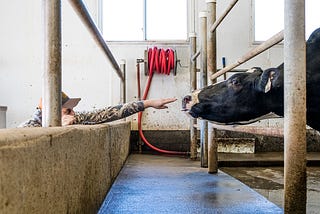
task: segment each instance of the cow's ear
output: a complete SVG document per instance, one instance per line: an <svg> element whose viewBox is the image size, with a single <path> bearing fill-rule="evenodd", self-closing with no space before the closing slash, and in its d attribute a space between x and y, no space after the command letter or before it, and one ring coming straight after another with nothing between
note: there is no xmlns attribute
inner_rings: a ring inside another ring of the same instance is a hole
<svg viewBox="0 0 320 214"><path fill-rule="evenodd" d="M265 93L269 92L273 86L274 78L275 80L277 76L278 77L280 72L279 69L275 68L270 68L266 70L261 74L258 84L258 90Z"/></svg>

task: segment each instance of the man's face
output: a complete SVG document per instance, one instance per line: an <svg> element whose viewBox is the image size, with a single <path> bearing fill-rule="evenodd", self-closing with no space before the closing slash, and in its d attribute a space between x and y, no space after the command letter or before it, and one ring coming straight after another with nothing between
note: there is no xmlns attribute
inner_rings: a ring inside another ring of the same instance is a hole
<svg viewBox="0 0 320 214"><path fill-rule="evenodd" d="M62 116L66 115L70 115L74 116L75 115L75 111L74 113L73 109L67 108L62 108L61 113Z"/></svg>
<svg viewBox="0 0 320 214"><path fill-rule="evenodd" d="M73 109L66 108L62 108L61 112L62 122L62 126L71 125L72 125L74 121L74 117L75 113L73 110Z"/></svg>

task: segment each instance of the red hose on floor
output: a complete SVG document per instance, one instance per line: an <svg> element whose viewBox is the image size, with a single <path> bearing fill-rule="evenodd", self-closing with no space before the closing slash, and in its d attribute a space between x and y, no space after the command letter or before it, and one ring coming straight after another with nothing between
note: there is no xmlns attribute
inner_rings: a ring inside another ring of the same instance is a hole
<svg viewBox="0 0 320 214"><path fill-rule="evenodd" d="M152 50L151 47L148 51L148 58L149 68L148 75L149 73L147 84L143 95L142 100L146 99L148 94L154 72L165 74L169 75L171 70L174 68L174 50L170 49L165 50L154 47ZM145 137L142 131L142 116L143 112L139 112L138 115L138 126L139 134L143 142L152 149L161 153L169 154L174 155L188 155L188 152L171 151L157 148L150 143L148 141ZM140 78L138 78L138 85L140 85Z"/></svg>

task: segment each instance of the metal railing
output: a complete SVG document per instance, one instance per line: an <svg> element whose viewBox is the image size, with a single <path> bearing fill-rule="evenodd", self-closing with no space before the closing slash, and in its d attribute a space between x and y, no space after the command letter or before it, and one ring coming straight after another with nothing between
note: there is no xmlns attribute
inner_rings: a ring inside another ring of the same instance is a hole
<svg viewBox="0 0 320 214"><path fill-rule="evenodd" d="M285 118L284 129L249 127L236 127L212 125L209 131L209 146L205 147L213 150L209 152L208 163L208 172L213 173L217 172L217 145L215 141L215 133L217 128L228 130L240 130L244 132L276 136L284 136L285 150L285 158L284 162L285 170L284 182L285 184L284 209L286 213L298 212L301 213L306 213L306 131L306 114L306 80L305 76L306 70L304 29L305 31L305 15L304 11L305 7L305 1L295 0L285 0L285 30L278 33L240 58L234 63L211 75L211 80L214 80L221 75L229 71L270 48L281 41L285 38L284 45L285 58L284 79L285 88L284 93L284 98ZM219 25L239 0L233 0L224 12L210 28L210 33L214 32ZM195 51L191 57L191 61L195 61L197 55ZM299 110L293 110L295 103L299 104ZM201 41L208 40L202 33ZM207 64L213 63L208 60L217 60L214 58L204 58L210 62ZM208 0L206 4L217 2ZM207 55L214 54L215 50L207 50L213 52ZM201 55L206 53L202 49Z"/></svg>
<svg viewBox="0 0 320 214"><path fill-rule="evenodd" d="M284 37L283 30L282 30L258 46L254 48L249 51L235 62L229 65L217 72L211 75L210 79L215 79L218 77L231 70L246 62L256 56L282 41Z"/></svg>
<svg viewBox="0 0 320 214"><path fill-rule="evenodd" d="M69 0L70 3L77 13L81 19L82 21L88 29L100 48L103 50L104 54L105 54L115 70L117 74L122 81L124 81L124 77L122 72L119 66L111 52L103 38L103 37L100 31L96 25L89 12L84 4L82 0Z"/></svg>
<svg viewBox="0 0 320 214"><path fill-rule="evenodd" d="M42 127L61 126L61 0L46 0L44 3L44 16L45 38L45 66L42 98L43 96L43 120ZM125 66L122 61L122 70L119 66L103 38L103 37L82 0L69 0L71 5L79 16L82 21L87 28L98 45L102 50L118 75L121 81L121 102L125 102L125 89L126 91L125 82Z"/></svg>
<svg viewBox="0 0 320 214"><path fill-rule="evenodd" d="M282 41L284 36L282 31L273 36L269 39L258 46L249 51L235 62L223 68L218 71L212 68L209 70L213 73L209 76L212 82L216 82L216 78L230 71L261 53ZM200 127L200 142L204 141L204 148L210 148L214 150L208 152L206 151L200 154L206 156L210 153L209 157L205 158L199 158L202 160L207 161L207 163L201 163L201 166L208 166L208 170L211 174L217 172L218 165L217 162L217 146L211 144L214 143L214 137L210 136L215 134L215 129L217 129L217 126L208 125L211 126L207 129L202 129L200 125ZM216 21L209 27L206 29L210 29L207 33L200 33L200 41L205 41L209 38L211 33L216 31L217 27L221 24L225 17L229 14L239 0L233 0L226 9ZM191 57L191 61L195 61L196 58L200 55L216 56L216 48L203 48L204 44L201 44L201 51L195 52ZM216 65L216 62L211 62L216 60L216 57L206 57L206 63L208 66L213 64ZM212 7L211 4L216 4L216 2L211 0L207 0L207 8ZM208 13L207 16L212 16L211 12L212 13L216 14L216 12L208 9ZM203 132L208 132L208 134L201 134ZM211 37L211 39L216 39L216 37ZM204 135L206 139L201 139ZM243 128L244 133L246 128ZM201 32L204 30L200 28ZM192 133L197 133L193 131ZM207 71L207 69L204 70Z"/></svg>

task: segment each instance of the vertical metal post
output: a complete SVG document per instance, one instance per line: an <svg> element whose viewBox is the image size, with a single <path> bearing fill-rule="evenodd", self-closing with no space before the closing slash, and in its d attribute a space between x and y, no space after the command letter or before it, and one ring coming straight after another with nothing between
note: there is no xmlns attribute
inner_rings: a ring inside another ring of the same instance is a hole
<svg viewBox="0 0 320 214"><path fill-rule="evenodd" d="M196 53L196 33L191 33L189 34L190 44L190 67L189 65L190 71L190 81L191 91L193 91L197 89L197 82L196 78L197 66L197 62L196 60L192 60L192 56ZM193 118L191 119L190 120L190 159L192 160L196 160L197 158L197 129L195 126L197 123L197 119Z"/></svg>
<svg viewBox="0 0 320 214"><path fill-rule="evenodd" d="M44 65L45 69L44 74L43 88L42 97L43 107L42 112L43 116L42 121L42 126L45 127L57 126L61 126L61 0L45 0L43 2L44 8L44 12L45 46L45 61Z"/></svg>
<svg viewBox="0 0 320 214"><path fill-rule="evenodd" d="M195 33L196 31L196 0L189 0L190 15L190 19L188 20L189 26L189 32L191 33Z"/></svg>
<svg viewBox="0 0 320 214"><path fill-rule="evenodd" d="M204 11L199 13L200 21L200 30L201 50L201 59L200 78L200 87L202 88L206 86L207 86L207 12L204 12ZM208 165L208 122L204 120L200 120L200 137L201 155L200 159L201 163L201 167L207 167Z"/></svg>
<svg viewBox="0 0 320 214"><path fill-rule="evenodd" d="M216 140L217 130L215 127L214 129L211 123L209 123L208 126L208 173L217 173L218 171L218 145Z"/></svg>
<svg viewBox="0 0 320 214"><path fill-rule="evenodd" d="M192 60L192 58L196 53L197 45L196 41L195 22L195 0L190 0L189 2L190 14L190 21L189 19L190 27L189 39L190 45L190 57L189 62L190 62L189 66L190 72L190 91L193 91L197 89L197 60ZM191 120L190 118L190 159L192 160L196 160L197 158L197 130L196 126L197 122L197 119L192 118Z"/></svg>
<svg viewBox="0 0 320 214"><path fill-rule="evenodd" d="M218 160L217 143L215 139L216 134L216 130L211 125L211 123L208 123L208 172L211 173L217 173L218 171ZM214 73L216 73L216 63L217 65L216 58L216 31L212 32L211 31L207 31L207 71L210 75L210 76ZM208 14L207 15L207 29L210 29L210 26L215 22L216 18L216 0L206 0ZM215 78L212 82L212 84L216 82Z"/></svg>
<svg viewBox="0 0 320 214"><path fill-rule="evenodd" d="M123 58L120 62L120 66L124 80L121 80L120 85L120 101L121 103L125 103L126 101L126 62Z"/></svg>
<svg viewBox="0 0 320 214"><path fill-rule="evenodd" d="M216 66L217 62L216 61L216 31L213 32L209 31L207 33L207 70L210 75L216 73ZM209 29L211 25L215 22L216 18L216 0L206 0L207 6L208 15L207 16L207 29ZM215 83L216 81L217 80L212 80L212 83Z"/></svg>
<svg viewBox="0 0 320 214"><path fill-rule="evenodd" d="M143 40L147 40L147 0L143 0Z"/></svg>
<svg viewBox="0 0 320 214"><path fill-rule="evenodd" d="M297 0L285 0L285 13L284 44L284 118L284 142L285 146L284 161L284 209L285 213L306 213L306 61L305 24L305 1Z"/></svg>

